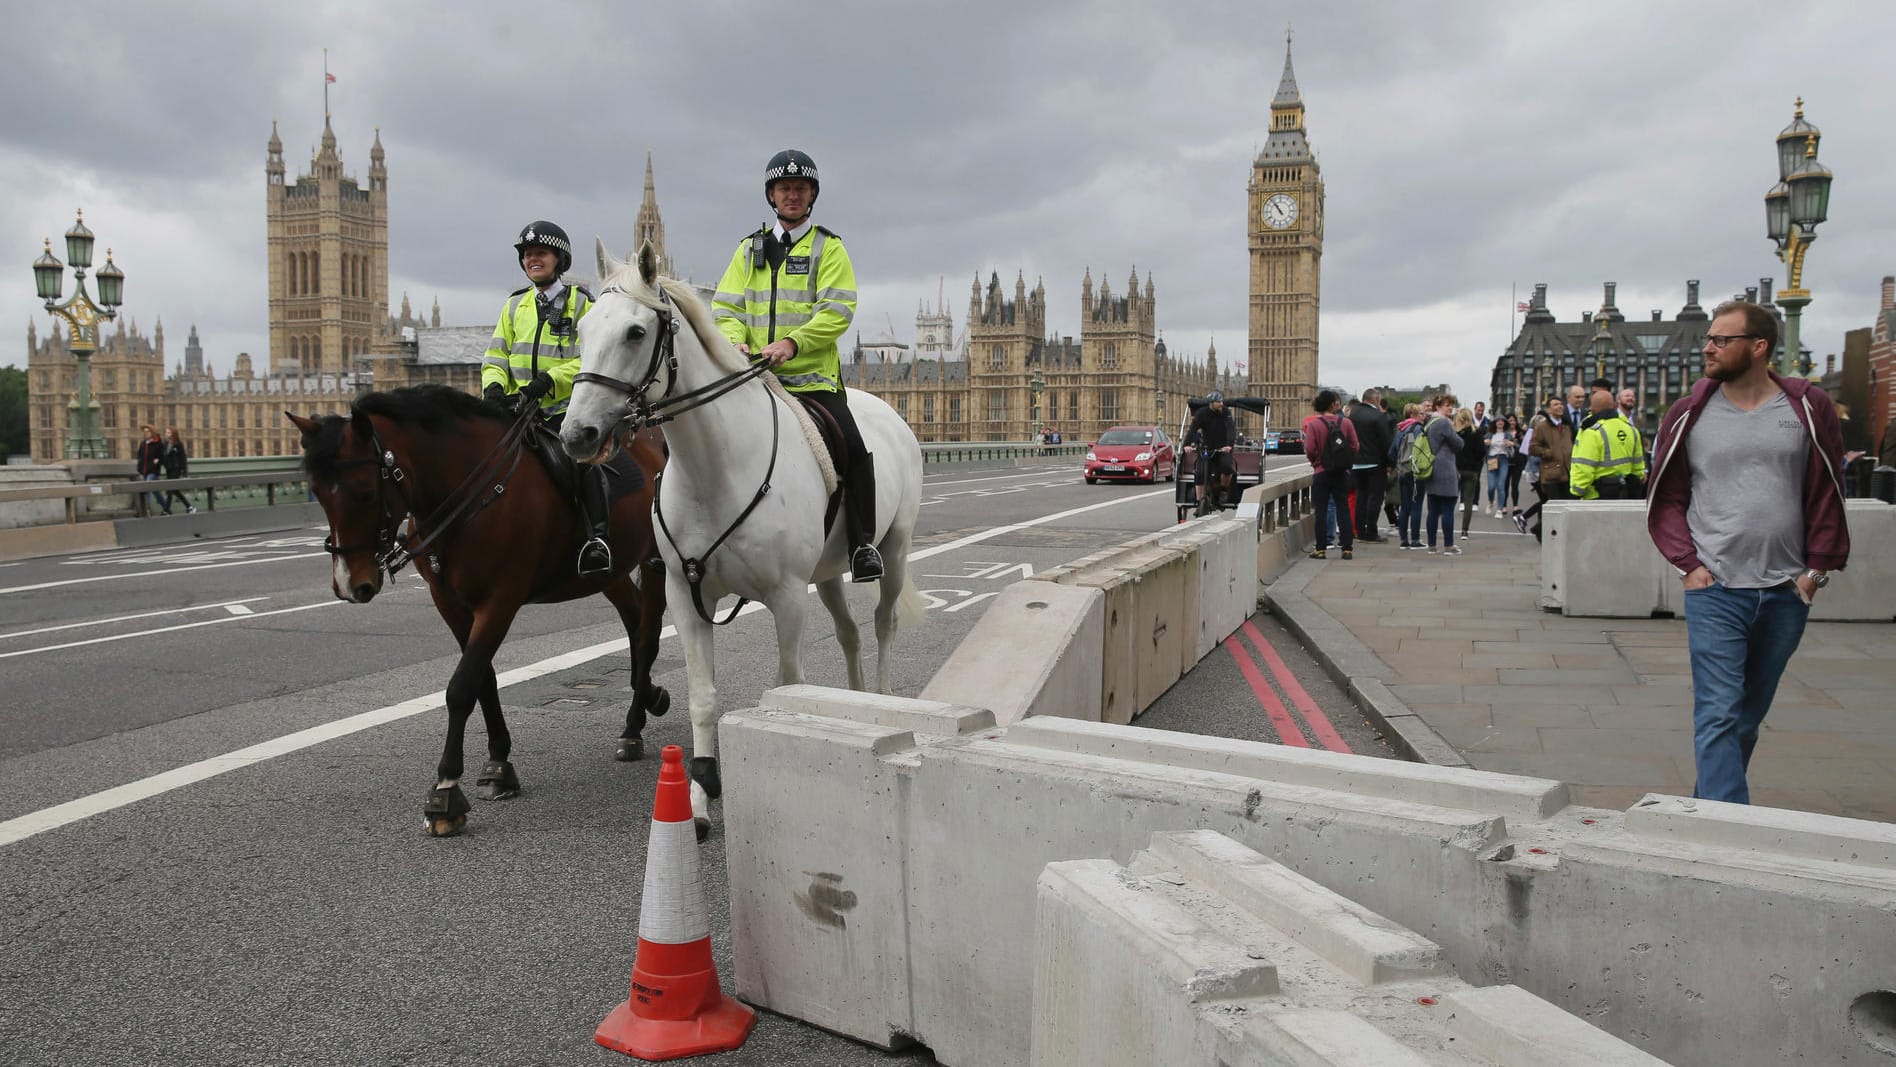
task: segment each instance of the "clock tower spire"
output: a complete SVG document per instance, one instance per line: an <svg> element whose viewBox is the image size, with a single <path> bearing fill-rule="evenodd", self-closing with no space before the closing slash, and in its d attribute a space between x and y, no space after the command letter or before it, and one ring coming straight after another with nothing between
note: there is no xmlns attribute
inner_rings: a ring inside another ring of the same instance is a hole
<svg viewBox="0 0 1896 1067"><path fill-rule="evenodd" d="M1255 158L1248 186L1248 237L1250 266L1248 391L1272 400L1274 425L1295 423L1318 388L1317 346L1324 189L1320 169L1306 136L1304 103L1294 73L1288 30L1284 68L1271 104L1268 140Z"/></svg>

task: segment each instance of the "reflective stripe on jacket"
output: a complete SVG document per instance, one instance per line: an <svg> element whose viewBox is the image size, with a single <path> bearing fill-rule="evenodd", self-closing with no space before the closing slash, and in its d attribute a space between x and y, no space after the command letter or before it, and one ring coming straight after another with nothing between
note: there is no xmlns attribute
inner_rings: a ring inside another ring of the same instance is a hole
<svg viewBox="0 0 1896 1067"><path fill-rule="evenodd" d="M515 393L532 380L536 367L553 378L553 387L539 403L543 411L549 414L564 412L573 390L573 378L581 368L577 348L576 324L592 306L593 296L582 286L568 284L562 301L564 318L572 324L557 333L540 320L538 294L532 286L509 296L483 360L481 382L483 390L490 384L500 384L507 394Z"/></svg>
<svg viewBox="0 0 1896 1067"><path fill-rule="evenodd" d="M1612 477L1644 479L1646 471L1640 432L1616 412L1608 412L1583 425L1573 447L1570 484L1572 494L1578 499L1597 499L1600 494L1594 483L1600 479Z"/></svg>
<svg viewBox="0 0 1896 1067"><path fill-rule="evenodd" d="M852 264L840 238L820 226L812 226L787 250L780 266L754 265L751 235L740 243L718 285L713 302L714 321L722 334L735 345L747 345L753 356L772 341L788 337L797 345L797 354L774 370L789 391L841 391L839 340L853 320L857 301L856 282Z"/></svg>

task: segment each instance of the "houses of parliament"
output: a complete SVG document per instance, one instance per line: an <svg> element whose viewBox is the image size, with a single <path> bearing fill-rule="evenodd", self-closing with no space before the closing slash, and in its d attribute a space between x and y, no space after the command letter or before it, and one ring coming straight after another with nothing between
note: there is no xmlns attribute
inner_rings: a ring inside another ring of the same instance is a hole
<svg viewBox="0 0 1896 1067"><path fill-rule="evenodd" d="M1317 388L1317 326L1324 192L1287 46L1283 72L1270 106L1269 137L1252 161L1245 218L1250 272L1247 363L1221 365L1214 346L1199 360L1169 353L1159 328L1156 280L1133 270L1121 290L1088 270L1079 285L1078 335L1052 332L1045 283L1017 273L1010 291L996 270L974 280L960 330L944 302L918 309L913 349L891 337L857 341L844 355L844 383L882 396L906 419L923 442L1025 440L1037 429L1055 429L1073 443L1121 423L1175 425L1187 415L1186 398L1214 389L1272 400L1276 425L1296 421ZM438 303L423 322L403 295L399 313L389 314L388 230L389 174L378 130L370 149L366 183L346 173L329 119L306 170L291 180L274 123L265 156L270 369L259 374L250 355L240 352L221 376L205 357L194 325L180 359L170 359L161 321L148 337L123 318L90 358L107 457L125 460L135 454L141 425L176 426L197 457L288 456L301 446L283 411L339 413L358 392L435 381L475 392L492 324L442 327ZM34 462L58 462L65 454L68 402L76 392L76 363L58 334L42 338L32 323L26 333L31 451ZM649 154L633 246L649 239L667 264Z"/></svg>

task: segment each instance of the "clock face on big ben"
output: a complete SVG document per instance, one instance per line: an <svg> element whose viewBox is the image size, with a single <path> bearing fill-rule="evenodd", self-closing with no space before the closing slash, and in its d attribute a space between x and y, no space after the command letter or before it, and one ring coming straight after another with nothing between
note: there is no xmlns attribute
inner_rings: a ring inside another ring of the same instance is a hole
<svg viewBox="0 0 1896 1067"><path fill-rule="evenodd" d="M1296 220L1298 213L1297 201L1291 195L1279 193L1268 198L1264 203L1261 214L1264 224L1275 231L1289 228Z"/></svg>

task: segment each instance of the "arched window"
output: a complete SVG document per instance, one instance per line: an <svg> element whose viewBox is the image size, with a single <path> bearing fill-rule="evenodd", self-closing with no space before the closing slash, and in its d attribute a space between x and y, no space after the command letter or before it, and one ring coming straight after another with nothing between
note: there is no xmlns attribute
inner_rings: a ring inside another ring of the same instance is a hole
<svg viewBox="0 0 1896 1067"><path fill-rule="evenodd" d="M312 294L319 295L321 291L320 268L320 252L310 252L311 260Z"/></svg>
<svg viewBox="0 0 1896 1067"><path fill-rule="evenodd" d="M288 294L293 295L297 294L297 258L295 252L286 252L285 259L285 289Z"/></svg>

